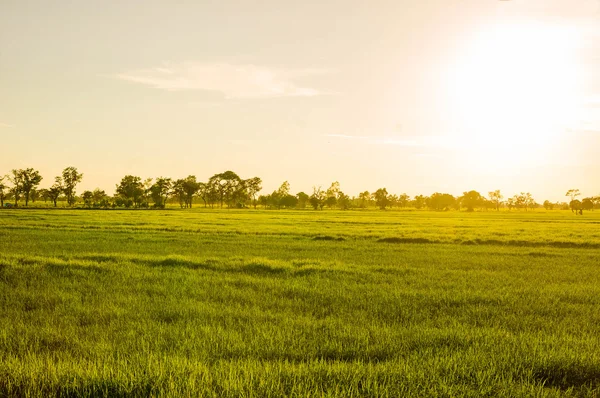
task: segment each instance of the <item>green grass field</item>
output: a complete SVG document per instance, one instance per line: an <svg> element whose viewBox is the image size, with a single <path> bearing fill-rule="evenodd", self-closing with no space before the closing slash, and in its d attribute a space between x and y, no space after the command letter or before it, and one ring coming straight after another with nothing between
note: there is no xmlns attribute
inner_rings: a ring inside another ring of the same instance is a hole
<svg viewBox="0 0 600 398"><path fill-rule="evenodd" d="M523 212L443 213L408 211L249 211L196 209L155 211L0 210L0 396L212 396L216 397L323 396L462 396L549 397L600 396L600 212L576 216L568 212Z"/></svg>

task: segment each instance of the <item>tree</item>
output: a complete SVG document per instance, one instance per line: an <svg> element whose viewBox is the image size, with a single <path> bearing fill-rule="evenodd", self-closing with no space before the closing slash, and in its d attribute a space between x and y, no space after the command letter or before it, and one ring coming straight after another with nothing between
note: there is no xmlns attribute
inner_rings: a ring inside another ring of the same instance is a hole
<svg viewBox="0 0 600 398"><path fill-rule="evenodd" d="M304 209L309 201L310 198L309 195L303 192L300 192L296 195L298 199L298 207Z"/></svg>
<svg viewBox="0 0 600 398"><path fill-rule="evenodd" d="M496 210L499 211L501 203L502 203L503 195L502 195L500 190L496 190L488 193L488 196L490 200L495 206Z"/></svg>
<svg viewBox="0 0 600 398"><path fill-rule="evenodd" d="M456 203L456 199L453 195L445 193L438 193L436 192L428 198L427 203L428 201L428 208L439 211L442 210L447 210L455 206Z"/></svg>
<svg viewBox="0 0 600 398"><path fill-rule="evenodd" d="M367 207L371 198L371 194L367 191L366 191L359 193L360 207L365 208Z"/></svg>
<svg viewBox="0 0 600 398"><path fill-rule="evenodd" d="M39 173L39 171L33 169L33 168L29 168L24 170L18 170L21 174L22 178L22 193L24 194L25 202L25 206L28 206L28 203L31 197L31 192L39 185L43 178Z"/></svg>
<svg viewBox="0 0 600 398"><path fill-rule="evenodd" d="M10 191L14 198L15 202L15 207L17 206L21 195L23 191L23 185L24 181L23 170L21 169L13 169L8 177L9 180L13 185Z"/></svg>
<svg viewBox="0 0 600 398"><path fill-rule="evenodd" d="M403 208L407 207L410 201L410 196L405 193L402 194L398 196L398 206Z"/></svg>
<svg viewBox="0 0 600 398"><path fill-rule="evenodd" d="M168 197L171 192L172 184L171 178L158 177L155 181L149 188L151 197L155 207L161 208L165 208Z"/></svg>
<svg viewBox="0 0 600 398"><path fill-rule="evenodd" d="M322 210L325 204L326 192L325 192L320 188L322 187L313 187L313 193L310 197L309 200L314 209L316 210L320 208Z"/></svg>
<svg viewBox="0 0 600 398"><path fill-rule="evenodd" d="M217 193L221 209L226 202L230 208L235 198L239 197L238 192L241 188L243 189L244 185L240 177L232 171L225 171L225 172L213 175L209 180L210 189L212 189Z"/></svg>
<svg viewBox="0 0 600 398"><path fill-rule="evenodd" d="M385 209L389 204L388 193L386 188L379 188L373 195L375 199L376 204L381 210L385 210Z"/></svg>
<svg viewBox="0 0 600 398"><path fill-rule="evenodd" d="M279 205L280 207L289 208L295 208L298 202L298 199L295 195L287 194L279 199Z"/></svg>
<svg viewBox="0 0 600 398"><path fill-rule="evenodd" d="M576 213L582 214L582 203L580 200L576 199L573 199L569 204L571 211Z"/></svg>
<svg viewBox="0 0 600 398"><path fill-rule="evenodd" d="M258 192L262 190L262 179L258 177L254 177L243 181L250 199L250 200L256 210L257 204L257 200L256 200Z"/></svg>
<svg viewBox="0 0 600 398"><path fill-rule="evenodd" d="M554 208L554 203L550 202L549 200L545 200L543 203L543 207L547 210L553 210Z"/></svg>
<svg viewBox="0 0 600 398"><path fill-rule="evenodd" d="M68 167L63 170L62 175L62 182L63 192L67 200L68 206L73 206L76 201L76 187L82 180L83 174L79 173L75 167Z"/></svg>
<svg viewBox="0 0 600 398"><path fill-rule="evenodd" d="M594 209L594 203L593 198L584 198L581 203L581 206L582 210L590 211Z"/></svg>
<svg viewBox="0 0 600 398"><path fill-rule="evenodd" d="M61 177L55 177L55 182L52 187L50 187L47 191L48 198L53 202L55 208L56 206L57 208L57 202L62 192L63 192L62 179Z"/></svg>
<svg viewBox="0 0 600 398"><path fill-rule="evenodd" d="M134 207L139 207L142 201L144 193L144 188L141 177L136 176L126 175L116 187L116 193L125 201L124 204L127 207L136 206ZM67 190L63 190L64 193ZM63 177L64 179L64 172Z"/></svg>
<svg viewBox="0 0 600 398"><path fill-rule="evenodd" d="M81 198L83 200L85 208L86 207L91 208L93 204L93 192L87 190L82 193Z"/></svg>
<svg viewBox="0 0 600 398"><path fill-rule="evenodd" d="M330 208L336 207L339 191L340 193L340 186L339 182L336 181L331 184L331 186L327 189L326 194L325 204Z"/></svg>
<svg viewBox="0 0 600 398"><path fill-rule="evenodd" d="M3 208L4 206L4 201L6 197L8 188L4 181L6 177L7 176L0 176L0 208Z"/></svg>
<svg viewBox="0 0 600 398"><path fill-rule="evenodd" d="M467 208L467 211L471 212L474 211L474 208L479 206L484 203L484 198L479 192L472 190L473 191L464 192L462 197L459 198L461 205Z"/></svg>
<svg viewBox="0 0 600 398"><path fill-rule="evenodd" d="M414 197L413 204L416 209L420 209L424 207L428 198L423 195L418 195Z"/></svg>
<svg viewBox="0 0 600 398"><path fill-rule="evenodd" d="M531 209L536 208L537 204L530 193L521 192L519 195L514 195L510 203L509 208L515 207L518 209L524 208L526 211L530 208Z"/></svg>
<svg viewBox="0 0 600 398"><path fill-rule="evenodd" d="M566 192L565 196L569 196L571 200L571 201L575 200L575 196L576 197L580 195L581 195L580 190L578 189L570 189Z"/></svg>
<svg viewBox="0 0 600 398"><path fill-rule="evenodd" d="M96 207L108 208L110 206L110 202L109 201L108 196L105 191L98 188L96 188L92 193L93 206Z"/></svg>
<svg viewBox="0 0 600 398"><path fill-rule="evenodd" d="M173 183L172 188L172 196L176 197L181 208L187 207L187 197L186 192L184 188L184 180L182 179L178 179Z"/></svg>
<svg viewBox="0 0 600 398"><path fill-rule="evenodd" d="M349 209L351 205L351 201L349 196L340 191L338 194L337 204L340 209L345 210Z"/></svg>

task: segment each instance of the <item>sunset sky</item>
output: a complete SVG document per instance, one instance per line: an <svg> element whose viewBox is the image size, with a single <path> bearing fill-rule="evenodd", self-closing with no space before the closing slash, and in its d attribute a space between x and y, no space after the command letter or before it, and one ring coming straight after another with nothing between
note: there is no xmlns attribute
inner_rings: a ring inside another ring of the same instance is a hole
<svg viewBox="0 0 600 398"><path fill-rule="evenodd" d="M0 9L0 175L14 168L35 167L44 175L43 188L65 167L73 165L85 174L81 189L102 188L111 193L123 175L184 177L191 173L203 180L220 171L234 170L244 178L260 176L269 192L288 179L293 192L312 192L313 185L326 187L336 179L348 195L385 186L391 193L428 194L438 191L456 195L473 188L485 193L500 188L506 196L529 190L540 203L545 199L562 200L568 188L579 188L585 196L600 195L600 0L522 0L264 1L49 1L1 0Z"/></svg>

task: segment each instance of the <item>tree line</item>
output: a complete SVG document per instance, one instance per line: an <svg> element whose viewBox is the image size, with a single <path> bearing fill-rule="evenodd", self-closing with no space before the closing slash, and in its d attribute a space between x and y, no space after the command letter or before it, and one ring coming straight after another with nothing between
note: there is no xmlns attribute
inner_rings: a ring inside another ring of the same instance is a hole
<svg viewBox="0 0 600 398"><path fill-rule="evenodd" d="M244 208L261 206L266 209L312 208L316 210L363 208L376 207L380 209L397 208L429 209L438 211L455 210L499 210L504 207L510 210L516 209L528 211L543 207L547 210L561 209L583 214L583 210L592 210L600 207L600 197L587 197L580 200L576 198L581 195L579 189L571 189L566 194L570 202L551 202L547 200L541 205L536 202L530 193L522 192L505 199L500 190L488 192L487 197L472 189L460 196L436 192L429 196L417 195L412 198L405 193L398 195L389 193L385 187L372 192L365 191L351 197L342 191L339 182L333 182L329 188L314 187L311 194L303 192L292 194L289 182L284 181L278 189L269 194L259 194L262 190L262 180L258 177L244 179L231 170L216 174L205 181L200 181L193 175L179 179L163 177L143 179L139 176L125 175L115 187L115 194L111 196L99 188L92 191L86 190L77 196L76 189L84 177L75 167L66 167L49 188L38 188L44 178L33 168L11 170L9 174L0 177L0 207L17 207L41 200L52 203L55 208L62 199L70 207L77 206L87 208L135 208L140 209L155 208L164 209L169 203L177 204L182 208L192 208L194 203L210 207Z"/></svg>

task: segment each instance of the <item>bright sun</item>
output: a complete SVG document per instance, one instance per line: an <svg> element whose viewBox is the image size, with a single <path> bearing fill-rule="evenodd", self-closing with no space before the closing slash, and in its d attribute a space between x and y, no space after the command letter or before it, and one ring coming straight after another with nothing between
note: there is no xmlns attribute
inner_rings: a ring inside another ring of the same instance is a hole
<svg viewBox="0 0 600 398"><path fill-rule="evenodd" d="M511 22L487 27L477 34L458 58L449 76L451 103L454 118L458 124L459 133L472 152L476 152L489 162L496 162L497 158L509 156L513 158L519 157L520 148L528 148L527 158L537 157L539 162L549 151L542 150L552 143L559 134L578 119L578 110L581 100L582 67L578 55L580 39L576 31L568 28L535 22ZM515 159L513 166L517 167L523 165ZM537 150L530 154L533 144Z"/></svg>

